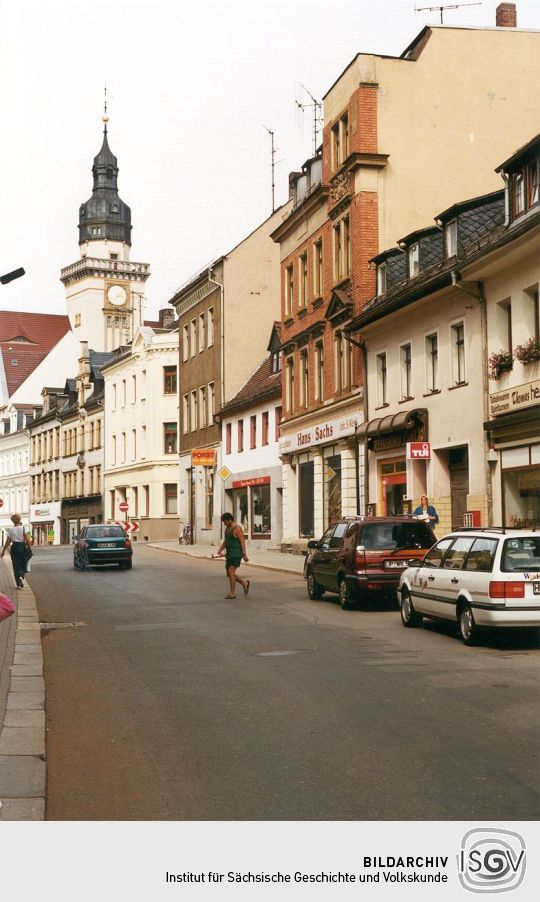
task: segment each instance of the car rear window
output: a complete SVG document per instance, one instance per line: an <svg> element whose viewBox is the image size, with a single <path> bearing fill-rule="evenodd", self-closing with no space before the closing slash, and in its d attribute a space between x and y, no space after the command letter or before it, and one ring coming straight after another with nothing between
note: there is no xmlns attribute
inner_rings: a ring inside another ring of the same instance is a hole
<svg viewBox="0 0 540 902"><path fill-rule="evenodd" d="M98 538L119 537L123 537L124 534L122 528L118 526L97 526L93 527L87 527L86 538Z"/></svg>
<svg viewBox="0 0 540 902"><path fill-rule="evenodd" d="M535 537L517 537L508 539L504 542L501 563L501 570L504 572L517 572L540 571L540 536Z"/></svg>
<svg viewBox="0 0 540 902"><path fill-rule="evenodd" d="M362 526L361 543L367 550L397 550L402 548L411 549L416 548L420 549L429 548L435 543L435 537L432 531L423 523L416 521L400 523L391 522L385 523L366 523Z"/></svg>

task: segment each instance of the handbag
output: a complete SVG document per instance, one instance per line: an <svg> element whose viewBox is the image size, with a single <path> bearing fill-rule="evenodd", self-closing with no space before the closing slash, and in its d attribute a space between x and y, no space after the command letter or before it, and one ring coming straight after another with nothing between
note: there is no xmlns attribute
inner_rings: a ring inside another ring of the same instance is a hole
<svg viewBox="0 0 540 902"><path fill-rule="evenodd" d="M0 594L0 621L7 619L13 614L15 613L15 607L11 599L7 596L3 594Z"/></svg>
<svg viewBox="0 0 540 902"><path fill-rule="evenodd" d="M28 544L25 544L24 554L24 558L25 562L28 562L33 555L33 552L31 548Z"/></svg>

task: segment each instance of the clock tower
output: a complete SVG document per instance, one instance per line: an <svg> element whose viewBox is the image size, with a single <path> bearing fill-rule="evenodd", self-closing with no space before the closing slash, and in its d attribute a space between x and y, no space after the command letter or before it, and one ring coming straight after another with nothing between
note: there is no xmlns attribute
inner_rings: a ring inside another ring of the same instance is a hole
<svg viewBox="0 0 540 902"><path fill-rule="evenodd" d="M62 269L61 278L66 290L67 311L73 332L77 338L88 341L91 348L97 351L109 351L129 342L144 319L144 286L150 274L149 264L130 261L131 235L131 209L119 198L117 180L119 171L116 158L109 149L107 127L108 119L105 106L103 141L102 146L93 163L93 189L91 198L79 207L79 234L80 260Z"/></svg>

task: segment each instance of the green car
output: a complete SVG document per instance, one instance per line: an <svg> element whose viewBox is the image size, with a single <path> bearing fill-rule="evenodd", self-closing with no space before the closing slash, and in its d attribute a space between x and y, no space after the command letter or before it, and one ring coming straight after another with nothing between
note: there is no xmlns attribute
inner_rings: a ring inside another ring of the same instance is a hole
<svg viewBox="0 0 540 902"><path fill-rule="evenodd" d="M131 569L133 552L131 542L121 526L113 524L97 524L84 527L79 536L74 538L73 559L75 569L84 569L88 566L114 564L118 564L120 569Z"/></svg>

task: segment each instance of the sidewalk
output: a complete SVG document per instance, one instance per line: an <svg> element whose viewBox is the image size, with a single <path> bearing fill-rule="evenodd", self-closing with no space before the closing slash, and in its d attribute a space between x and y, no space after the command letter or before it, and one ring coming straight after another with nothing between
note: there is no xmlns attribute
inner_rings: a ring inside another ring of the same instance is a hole
<svg viewBox="0 0 540 902"><path fill-rule="evenodd" d="M248 548L249 563L241 566L249 566L291 574L302 575L305 559L303 555L288 554L275 550L252 550ZM217 550L217 546L201 545L180 545L177 541L152 542L148 543L149 547L172 553L182 554L198 558L209 559L213 553ZM221 561L217 560L213 562L219 567Z"/></svg>
<svg viewBox="0 0 540 902"><path fill-rule="evenodd" d="M11 561L1 560L0 565L0 589L15 601L17 612L0 625L0 821L25 820L43 820L45 815L46 766L45 761L45 698L40 627L34 596L30 588L16 589L11 570Z"/></svg>

